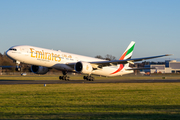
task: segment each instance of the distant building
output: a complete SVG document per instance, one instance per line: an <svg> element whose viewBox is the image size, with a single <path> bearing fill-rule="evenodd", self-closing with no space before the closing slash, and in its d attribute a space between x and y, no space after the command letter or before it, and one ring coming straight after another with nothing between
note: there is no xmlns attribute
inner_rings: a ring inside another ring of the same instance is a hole
<svg viewBox="0 0 180 120"><path fill-rule="evenodd" d="M145 72L156 73L180 73L180 62L178 62L175 60L166 60L165 62L160 62L162 63L159 62L157 63L153 62L148 64L150 65L145 65L145 67L148 67L155 68L157 69L153 69L145 70Z"/></svg>

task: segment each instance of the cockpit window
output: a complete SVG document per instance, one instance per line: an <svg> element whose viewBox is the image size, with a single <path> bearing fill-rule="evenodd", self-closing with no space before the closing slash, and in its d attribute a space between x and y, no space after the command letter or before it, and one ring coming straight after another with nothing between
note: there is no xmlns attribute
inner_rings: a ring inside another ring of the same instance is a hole
<svg viewBox="0 0 180 120"><path fill-rule="evenodd" d="M17 49L11 48L9 50L17 51Z"/></svg>

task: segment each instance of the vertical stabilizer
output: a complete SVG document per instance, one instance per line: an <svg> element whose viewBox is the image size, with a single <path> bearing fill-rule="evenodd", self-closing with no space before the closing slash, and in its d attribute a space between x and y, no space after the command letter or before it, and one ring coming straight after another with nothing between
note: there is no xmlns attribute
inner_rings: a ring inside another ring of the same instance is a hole
<svg viewBox="0 0 180 120"><path fill-rule="evenodd" d="M136 42L132 41L127 48L123 54L120 58L119 60L122 60L129 59L133 56L132 55L134 49L135 43ZM119 72L125 67L129 67L129 63L125 64L120 64L118 65L118 69L112 73L111 74L111 75L115 74Z"/></svg>
<svg viewBox="0 0 180 120"><path fill-rule="evenodd" d="M132 41L127 48L123 54L120 58L119 60L122 60L129 59L133 56L132 55L134 49L135 43L136 42Z"/></svg>

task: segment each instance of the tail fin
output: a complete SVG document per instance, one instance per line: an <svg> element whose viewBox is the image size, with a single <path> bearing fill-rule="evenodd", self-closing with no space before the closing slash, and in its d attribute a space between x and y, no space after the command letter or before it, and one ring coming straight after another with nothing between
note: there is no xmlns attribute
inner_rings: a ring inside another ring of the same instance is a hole
<svg viewBox="0 0 180 120"><path fill-rule="evenodd" d="M134 49L135 43L136 42L132 41L127 48L123 54L120 58L119 60L122 60L129 59L133 56L132 55ZM125 63L127 64L119 64L119 68L117 70L110 74L112 75L119 72L120 71L125 67L125 68L129 67L129 63Z"/></svg>
<svg viewBox="0 0 180 120"><path fill-rule="evenodd" d="M134 49L135 43L136 42L132 41L127 48L123 54L120 58L119 60L122 60L129 59L133 56L132 55Z"/></svg>

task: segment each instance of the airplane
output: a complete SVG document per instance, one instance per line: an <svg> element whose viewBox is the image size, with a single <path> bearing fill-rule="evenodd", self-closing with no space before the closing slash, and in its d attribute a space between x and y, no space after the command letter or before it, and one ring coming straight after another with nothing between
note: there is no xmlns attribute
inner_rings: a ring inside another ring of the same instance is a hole
<svg viewBox="0 0 180 120"><path fill-rule="evenodd" d="M67 76L68 71L69 72L74 72L86 75L82 78L85 80L93 81L94 79L95 78L90 75L111 76L121 76L125 74L129 74L134 72L134 70L141 69L148 69L146 68L133 68L129 67L129 63L134 64L134 62L150 59L162 57L171 55L169 54L149 57L137 58L131 59L133 52L135 44L135 43L136 42L132 41L131 42L127 48L119 59L120 60L109 60L111 61L96 58L79 55L60 51L61 50L53 50L37 47L25 45L14 46L10 48L5 52L8 57L16 62L16 70L20 72L20 63L32 64L31 65L31 71L36 74L45 74L50 70L48 69L54 68L62 71L63 75L64 76L59 76L60 81L61 80L69 80L69 76Z"/></svg>

